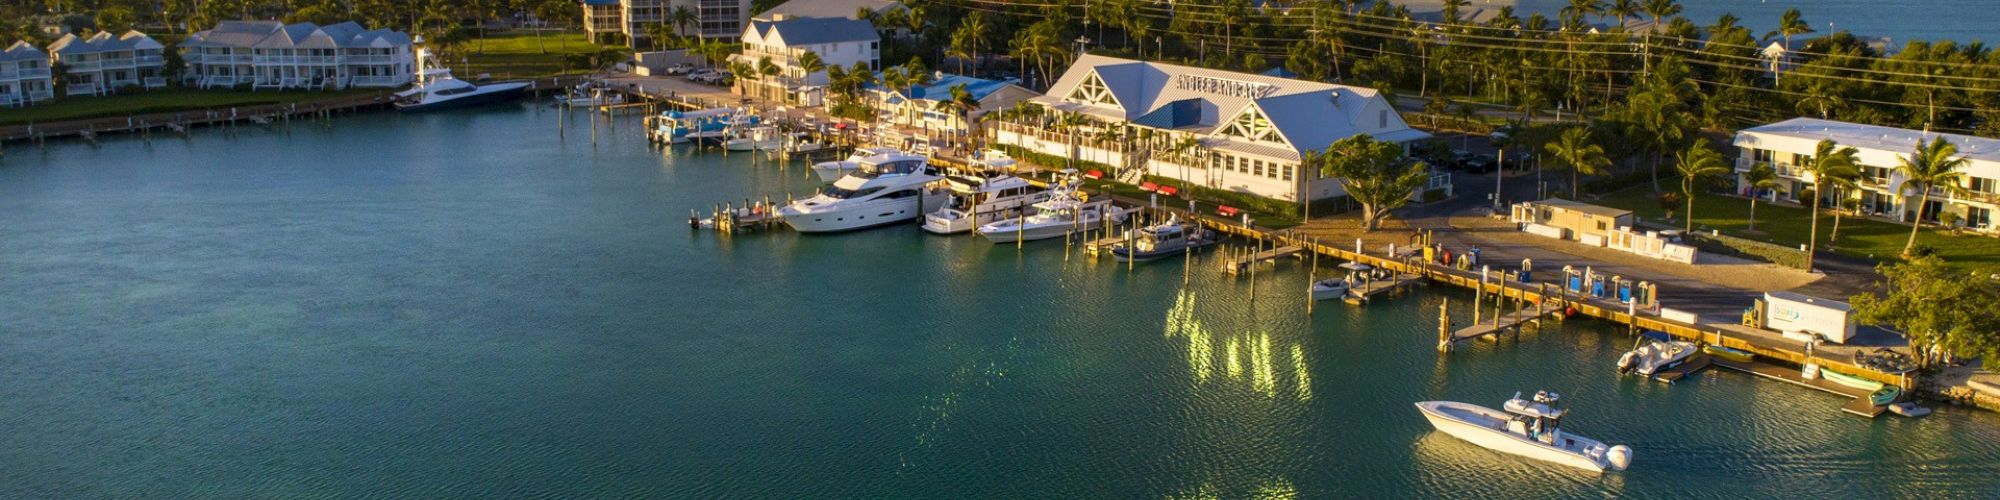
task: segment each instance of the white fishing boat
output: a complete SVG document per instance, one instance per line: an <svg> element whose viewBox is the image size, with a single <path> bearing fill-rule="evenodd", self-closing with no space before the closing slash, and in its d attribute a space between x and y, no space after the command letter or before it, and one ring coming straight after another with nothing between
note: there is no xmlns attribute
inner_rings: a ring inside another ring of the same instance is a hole
<svg viewBox="0 0 2000 500"><path fill-rule="evenodd" d="M1130 236L1129 241L1112 244L1110 254L1118 261L1146 261L1198 251L1219 243L1219 239L1215 233L1192 223L1179 220L1176 216L1163 223L1141 228Z"/></svg>
<svg viewBox="0 0 2000 500"><path fill-rule="evenodd" d="M976 228L981 220L988 221L1003 220L1017 217L1021 211L1037 203L1049 200L1053 195L1051 191L1037 187L1026 180L1006 174L971 172L956 172L945 176L952 195L952 202L945 207L926 215L923 230L937 234L954 234L968 232Z"/></svg>
<svg viewBox="0 0 2000 500"><path fill-rule="evenodd" d="M731 151L774 150L782 146L786 140L785 135L775 127L762 126L745 129L739 129L735 135L724 142L724 149Z"/></svg>
<svg viewBox="0 0 2000 500"><path fill-rule="evenodd" d="M827 145L814 140L809 132L794 132L787 135L781 150L785 155L809 155L827 149Z"/></svg>
<svg viewBox="0 0 2000 500"><path fill-rule="evenodd" d="M1565 411L1559 407L1560 396L1553 392L1539 390L1532 401L1521 399L1518 393L1504 404L1502 411L1465 403L1445 401L1426 401L1415 404L1435 428L1455 437L1492 450L1537 460L1552 462L1597 472L1608 470L1623 471L1630 465L1634 453L1628 446L1609 446L1596 440L1566 432L1559 427Z"/></svg>
<svg viewBox="0 0 2000 500"><path fill-rule="evenodd" d="M1080 192L1072 185L1066 183L1053 190L1048 200L1032 205L1033 213L1013 220L1002 220L982 225L975 230L979 235L997 243L1011 243L1019 241L1030 241L1062 237L1066 235L1087 233L1102 226L1107 218L1115 224L1125 219L1125 211L1112 204L1110 199L1090 200L1087 194Z"/></svg>
<svg viewBox="0 0 2000 500"><path fill-rule="evenodd" d="M857 148L845 159L837 161L831 161L814 164L810 168L822 181L832 182L853 171L859 167L860 160L879 155L899 153L894 147L875 147Z"/></svg>
<svg viewBox="0 0 2000 500"><path fill-rule="evenodd" d="M788 225L801 232L833 232L863 229L913 220L943 204L948 196L946 190L931 185L943 179L928 163L928 158L900 153L891 153L864 158L856 170L836 181L824 191L812 197L796 201L777 211Z"/></svg>
<svg viewBox="0 0 2000 500"><path fill-rule="evenodd" d="M1618 372L1623 373L1633 373L1649 377L1662 370L1667 370L1684 362L1698 350L1697 346L1690 342L1672 340L1664 335L1656 332L1649 332L1643 337L1645 343L1621 356L1617 364Z"/></svg>
<svg viewBox="0 0 2000 500"><path fill-rule="evenodd" d="M988 169L1011 170L1017 166L1018 162L1002 150L991 149L984 149L974 154L968 161L971 165L981 168Z"/></svg>
<svg viewBox="0 0 2000 500"><path fill-rule="evenodd" d="M1344 298L1350 290L1349 281L1346 277L1336 277L1313 282L1309 287L1309 292L1313 300L1331 300Z"/></svg>

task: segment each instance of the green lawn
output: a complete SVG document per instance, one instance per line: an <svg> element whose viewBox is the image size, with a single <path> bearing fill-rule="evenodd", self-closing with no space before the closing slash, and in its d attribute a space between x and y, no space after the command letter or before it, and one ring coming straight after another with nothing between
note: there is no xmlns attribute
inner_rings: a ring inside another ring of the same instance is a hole
<svg viewBox="0 0 2000 500"><path fill-rule="evenodd" d="M281 91L202 90L178 88L169 88L120 95L91 97L69 97L0 113L0 125L14 125L30 123L45 123L65 120L109 117L195 110L211 108L311 101L384 92L380 89L336 91Z"/></svg>
<svg viewBox="0 0 2000 500"><path fill-rule="evenodd" d="M452 61L448 64L457 75L466 78L485 73L497 79L531 78L565 74L587 73L590 69L567 64L566 57L573 54L586 54L603 49L626 50L618 46L600 46L588 42L583 33L547 31L539 35L531 31L490 32L483 42L476 37L467 41L461 50L465 53L466 62Z"/></svg>
<svg viewBox="0 0 2000 500"><path fill-rule="evenodd" d="M1698 195L1695 200L1694 220L1697 230L1716 229L1731 235L1790 246L1800 245L1807 241L1811 226L1808 211L1801 207L1777 206L1762 202L1758 203L1756 228L1761 234L1746 233L1750 205L1746 199L1714 195ZM1843 218L1838 241L1828 242L1833 220L1830 215L1822 213L1820 223L1821 249L1831 245L1841 254L1884 261L1897 259L1909 237L1910 226L1865 219ZM1918 245L1930 245L1948 263L1984 274L2000 272L2000 238L1967 233L1955 235L1925 227L1918 235ZM1606 195L1595 203L1632 210L1635 216L1651 222L1661 222L1665 212L1654 193L1644 188L1634 188ZM1673 226L1685 225L1684 208L1677 211Z"/></svg>

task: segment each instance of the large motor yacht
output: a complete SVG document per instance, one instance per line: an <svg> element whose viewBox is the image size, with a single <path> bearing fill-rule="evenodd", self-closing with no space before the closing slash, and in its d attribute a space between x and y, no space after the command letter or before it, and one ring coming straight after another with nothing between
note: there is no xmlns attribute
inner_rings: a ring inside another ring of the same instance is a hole
<svg viewBox="0 0 2000 500"><path fill-rule="evenodd" d="M1559 427L1565 411L1559 407L1560 396L1553 392L1539 390L1532 401L1522 399L1518 393L1503 405L1505 412L1471 404L1447 401L1428 401L1416 403L1417 407L1437 429L1453 436L1483 447L1532 459L1547 461L1599 472L1607 470L1622 471L1628 467L1633 457L1632 450L1624 445L1610 446L1595 440L1563 431Z"/></svg>
<svg viewBox="0 0 2000 500"><path fill-rule="evenodd" d="M982 221L992 221L1016 218L1020 211L1034 204L1049 200L1052 195L1050 191L1036 187L1025 179L997 173L965 172L946 175L946 179L952 194L952 202L944 208L926 215L922 229L937 234L954 234L972 231Z"/></svg>
<svg viewBox="0 0 2000 500"><path fill-rule="evenodd" d="M843 176L859 167L861 160L878 155L900 153L896 148L878 146L874 147L857 148L845 160L823 162L812 165L811 169L822 181L831 182L839 179Z"/></svg>
<svg viewBox="0 0 2000 500"><path fill-rule="evenodd" d="M1110 199L1091 200L1086 193L1081 193L1073 184L1065 183L1052 190L1049 200L1033 204L1034 213L1018 219L998 221L979 226L975 231L980 235L996 243L1009 243L1062 237L1071 234L1084 234L1101 227L1107 218L1115 224L1125 219L1125 211L1112 204Z"/></svg>
<svg viewBox="0 0 2000 500"><path fill-rule="evenodd" d="M796 201L778 211L788 225L801 232L832 232L856 230L914 220L944 204L949 195L945 190L933 185L944 178L928 163L927 157L898 153L887 153L860 159L855 170L835 181L832 186L812 197Z"/></svg>
<svg viewBox="0 0 2000 500"><path fill-rule="evenodd" d="M472 106L516 99L522 96L530 83L523 81L513 81L478 84L454 78L449 69L434 64L426 49L420 48L416 51L419 70L416 81L411 88L395 94L395 106L401 111L411 112Z"/></svg>

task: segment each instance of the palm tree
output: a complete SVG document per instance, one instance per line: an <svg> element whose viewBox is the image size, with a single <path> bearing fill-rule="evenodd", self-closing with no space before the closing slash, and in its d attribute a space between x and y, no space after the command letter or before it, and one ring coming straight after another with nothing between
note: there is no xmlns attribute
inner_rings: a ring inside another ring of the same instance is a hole
<svg viewBox="0 0 2000 500"><path fill-rule="evenodd" d="M1642 9L1645 13L1653 18L1655 29L1659 29L1663 24L1664 18L1679 15L1682 11L1682 6L1677 3L1676 0L1646 0Z"/></svg>
<svg viewBox="0 0 2000 500"><path fill-rule="evenodd" d="M1815 187L1810 208L1811 222L1808 243L1806 270L1810 271L1815 260L1818 216L1822 197L1828 188L1842 182L1837 179L1851 179L1859 175L1859 166L1856 157L1858 151L1851 147L1841 147L1829 138L1818 142L1814 156L1804 165L1800 165L1813 179Z"/></svg>
<svg viewBox="0 0 2000 500"><path fill-rule="evenodd" d="M1572 175L1571 189L1573 199L1578 199L1579 176L1601 174L1611 163L1605 154L1604 147L1593 142L1590 130L1586 127L1572 127L1562 133L1557 142L1546 144L1545 149L1555 161L1571 171Z"/></svg>
<svg viewBox="0 0 2000 500"><path fill-rule="evenodd" d="M1573 16L1580 21L1583 16L1590 15L1602 16L1605 12L1606 7L1602 0L1569 0L1568 5L1562 9L1563 13Z"/></svg>
<svg viewBox="0 0 2000 500"><path fill-rule="evenodd" d="M1839 90L1826 81L1816 79L1805 88L1794 109L1802 114L1817 114L1823 119L1828 119L1832 110L1846 106L1846 101Z"/></svg>
<svg viewBox="0 0 2000 500"><path fill-rule="evenodd" d="M1677 156L1676 168L1682 176L1682 191L1687 201L1687 210L1684 215L1686 219L1686 231L1691 234L1693 230L1693 205L1698 186L1704 179L1725 174L1728 170L1720 154L1704 145L1698 138L1684 151Z"/></svg>
<svg viewBox="0 0 2000 500"><path fill-rule="evenodd" d="M1764 37L1767 41L1775 37L1783 38L1784 50L1788 51L1792 50L1791 40L1793 36L1815 32L1804 19L1798 8L1790 8L1782 15L1777 29L1768 33ZM1778 67L1777 62L1773 60L1774 78Z"/></svg>
<svg viewBox="0 0 2000 500"><path fill-rule="evenodd" d="M953 34L948 55L960 58L960 74L966 74L964 66L965 59L974 59L974 71L978 69L978 57L985 45L991 31L990 26L983 14L975 12L964 19L957 30Z"/></svg>
<svg viewBox="0 0 2000 500"><path fill-rule="evenodd" d="M1917 193L1918 201L1912 223L1912 231L1902 255L1908 259L1914 246L1916 237L1922 224L1925 207L1928 203L1931 187L1939 187L1953 193L1965 191L1960 184L1965 175L1961 170L1970 163L1968 159L1959 156L1957 147L1940 135L1928 143L1919 143L1911 156L1898 156L1899 164L1896 171L1906 178L1897 188L1899 193L1907 193L1913 190Z"/></svg>
<svg viewBox="0 0 2000 500"><path fill-rule="evenodd" d="M1617 25L1621 31L1626 28L1628 19L1636 16L1642 9L1636 0L1614 0L1606 11L1607 14L1617 18L1618 23Z"/></svg>
<svg viewBox="0 0 2000 500"><path fill-rule="evenodd" d="M747 93L749 82L757 80L757 76L754 66L739 60L737 61L730 61L727 65L727 70L737 81L738 91Z"/></svg>
<svg viewBox="0 0 2000 500"><path fill-rule="evenodd" d="M757 59L755 70L759 75L759 79L768 83L777 82L776 78L781 71L781 68L767 57Z"/></svg>
<svg viewBox="0 0 2000 500"><path fill-rule="evenodd" d="M680 31L684 33L688 31L688 26L699 23L699 17L692 9L685 5L681 5L675 7L667 17L666 20L678 27ZM704 33L697 29L694 33L699 39L706 40Z"/></svg>
<svg viewBox="0 0 2000 500"><path fill-rule="evenodd" d="M1755 213L1757 205L1758 190L1777 190L1781 185L1776 176L1775 170L1768 162L1758 162L1742 175L1743 183L1749 190L1747 194L1750 199L1750 208L1747 231L1755 231Z"/></svg>
<svg viewBox="0 0 2000 500"><path fill-rule="evenodd" d="M798 57L797 64L804 73L803 77L806 81L805 84L812 84L811 80L811 76L816 73L826 70L827 66L819 55L813 51L806 51Z"/></svg>

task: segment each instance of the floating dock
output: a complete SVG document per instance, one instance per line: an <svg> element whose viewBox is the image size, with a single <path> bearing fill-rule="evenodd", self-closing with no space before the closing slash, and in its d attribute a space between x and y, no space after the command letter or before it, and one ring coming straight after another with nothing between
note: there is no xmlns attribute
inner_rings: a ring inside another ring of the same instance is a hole
<svg viewBox="0 0 2000 500"><path fill-rule="evenodd" d="M1666 370L1655 372L1652 378L1656 380L1668 383L1672 383L1698 372L1711 366L1711 357L1704 354L1695 354L1687 361Z"/></svg>
<svg viewBox="0 0 2000 500"><path fill-rule="evenodd" d="M1712 365L1761 377L1852 398L1841 410L1847 413L1868 418L1876 418L1887 411L1886 406L1875 406L1870 399L1870 391L1838 384L1822 379L1809 380L1803 378L1800 370L1782 367L1766 363L1753 362L1745 363L1719 359L1711 359Z"/></svg>
<svg viewBox="0 0 2000 500"><path fill-rule="evenodd" d="M1285 257L1297 256L1304 252L1302 246L1288 245L1253 253L1249 255L1233 257L1224 261L1224 270L1232 275L1245 273L1251 265L1268 260L1274 260Z"/></svg>
<svg viewBox="0 0 2000 500"><path fill-rule="evenodd" d="M1524 308L1514 312L1503 315L1496 319L1485 321L1459 329L1452 334L1453 341L1492 336L1497 337L1497 334L1516 329L1527 323L1537 323L1546 317L1558 313L1560 309L1544 308L1540 311Z"/></svg>
<svg viewBox="0 0 2000 500"><path fill-rule="evenodd" d="M1357 285L1351 285L1348 295L1342 300L1351 305L1362 305L1372 300L1377 296L1398 290L1421 281L1423 277L1410 274L1397 274L1389 278L1378 280L1369 280Z"/></svg>

